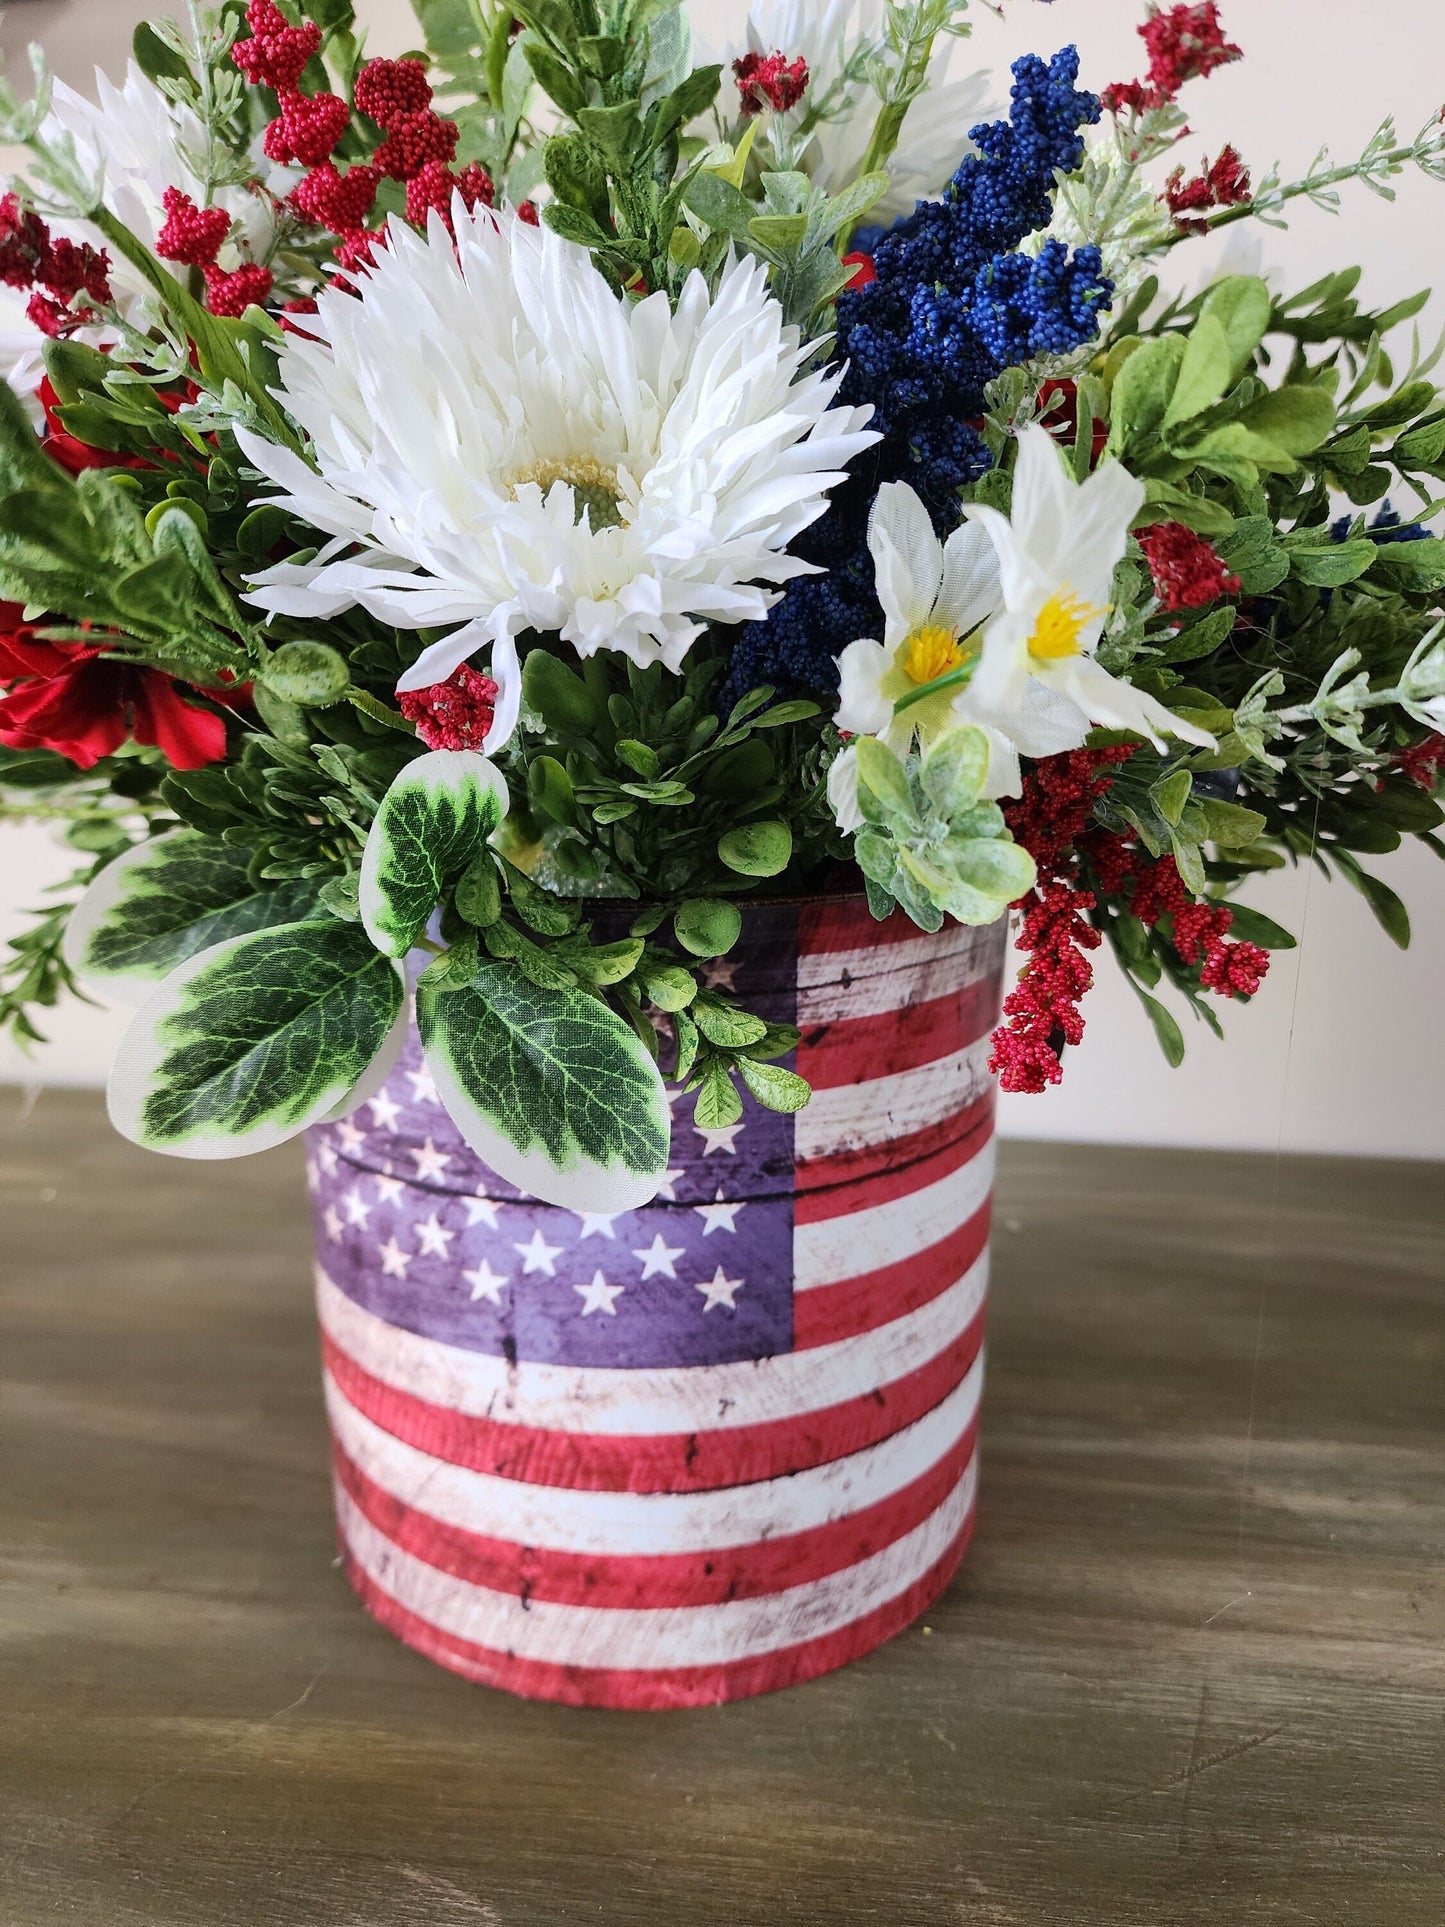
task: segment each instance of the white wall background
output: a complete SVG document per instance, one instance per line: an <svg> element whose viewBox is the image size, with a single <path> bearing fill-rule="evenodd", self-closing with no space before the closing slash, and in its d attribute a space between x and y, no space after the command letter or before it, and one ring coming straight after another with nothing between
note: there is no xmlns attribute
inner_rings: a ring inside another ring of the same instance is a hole
<svg viewBox="0 0 1445 1927"><path fill-rule="evenodd" d="M1089 1039L1070 1059L1064 1086L1045 1098L1006 1100L1004 1128L1019 1136L1445 1158L1445 870L1421 847L1375 865L1415 913L1416 946L1404 956L1382 935L1353 891L1301 873L1270 880L1250 900L1303 936L1300 951L1277 960L1274 977L1252 1009L1225 1009L1231 1041L1222 1047L1200 1029L1181 1072L1164 1067L1142 1015L1105 960L1088 1007ZM1278 157L1288 178L1304 171L1325 133L1338 157L1355 154L1387 110L1409 136L1445 102L1445 12L1437 0L1394 0L1366 11L1354 0L1224 0L1224 21L1248 58L1191 89L1188 103L1195 135L1181 156L1190 161L1232 139L1258 173ZM1403 178L1393 205L1348 188L1338 219L1305 207L1287 235L1263 231L1266 261L1297 288L1329 269L1358 261L1365 269L1364 293L1381 305L1425 285L1445 286L1445 188L1417 176ZM1024 50L1050 53L1070 39L1082 49L1084 83L1097 87L1140 71L1142 0L1009 0L1002 21L979 6L977 32L958 59L994 70L998 99L1006 95L1008 63ZM28 38L43 37L59 70L80 84L91 62L119 65L135 20L167 8L162 0L12 0L0 22L0 36L11 59ZM119 1015L72 1004L51 1016L52 1043L28 1059L0 1052L0 1079L98 1083L120 1029ZM0 827L0 938L70 864L42 830ZM361 0L378 52L397 52L416 41L407 0ZM693 0L694 21L711 42L737 32L747 0ZM1193 281L1206 266L1204 242L1176 257L1180 273ZM1436 328L1445 323L1445 300L1431 309Z"/></svg>

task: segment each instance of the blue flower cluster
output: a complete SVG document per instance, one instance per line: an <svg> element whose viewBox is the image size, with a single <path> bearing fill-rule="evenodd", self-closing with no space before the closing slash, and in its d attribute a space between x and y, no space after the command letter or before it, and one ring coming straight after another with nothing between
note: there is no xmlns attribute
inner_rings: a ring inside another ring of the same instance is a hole
<svg viewBox="0 0 1445 1927"><path fill-rule="evenodd" d="M828 572L796 583L768 620L742 631L724 696L732 700L761 683L824 694L837 688L836 655L851 639L881 633L867 534L869 510L882 482L907 480L926 501L941 535L960 521L959 489L983 475L991 460L978 429L990 380L1035 355L1066 353L1094 339L1112 293L1097 250L1048 241L1036 256L1015 252L1024 239L1050 223L1055 171L1072 172L1083 157L1082 127L1099 120L1099 98L1077 89L1078 53L1069 46L1048 63L1033 55L1015 63L1010 119L971 130L977 152L966 157L941 200L923 203L878 242L874 258L877 280L838 300L838 355L849 363L840 402L873 405L883 443L858 463L824 519L796 546L804 558Z"/></svg>

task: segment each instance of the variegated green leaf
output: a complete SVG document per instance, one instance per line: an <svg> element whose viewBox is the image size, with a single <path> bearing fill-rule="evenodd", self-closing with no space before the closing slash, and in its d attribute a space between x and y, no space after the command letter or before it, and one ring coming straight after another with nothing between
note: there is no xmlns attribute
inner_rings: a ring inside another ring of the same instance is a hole
<svg viewBox="0 0 1445 1927"><path fill-rule="evenodd" d="M377 952L360 927L322 918L236 938L186 961L162 982L132 1020L112 1070L108 1098L111 1120L125 1137L147 1148L198 1161L237 1157L272 1148L315 1123L343 1114L379 1086L399 1056L406 1030L406 999L400 968Z"/></svg>
<svg viewBox="0 0 1445 1927"><path fill-rule="evenodd" d="M418 984L417 1016L429 1066L445 1107L472 1148L504 1178L546 1202L577 1211L614 1212L636 1209L653 1199L668 1168L670 1113L659 1069L631 1027L599 998L580 988L548 990L529 982L515 964L483 958L470 982L457 989Z"/></svg>
<svg viewBox="0 0 1445 1927"><path fill-rule="evenodd" d="M168 973L192 956L241 935L304 919L318 904L317 884L305 880L257 889L248 877L249 853L209 836L185 830L137 845L100 873L71 914L65 940L65 960L76 976L126 1002L141 1004Z"/></svg>
<svg viewBox="0 0 1445 1927"><path fill-rule="evenodd" d="M437 751L409 763L389 789L368 837L361 873L360 906L365 928L375 946L390 957L404 957L422 935L448 883L457 880L479 855L507 813L509 801L505 778L491 761L478 753Z"/></svg>

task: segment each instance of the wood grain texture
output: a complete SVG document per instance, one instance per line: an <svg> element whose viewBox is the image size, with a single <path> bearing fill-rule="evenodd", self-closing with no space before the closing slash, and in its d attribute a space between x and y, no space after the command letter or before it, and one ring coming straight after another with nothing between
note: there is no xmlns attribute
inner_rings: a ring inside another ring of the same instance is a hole
<svg viewBox="0 0 1445 1927"><path fill-rule="evenodd" d="M299 1157L283 1151L217 1172L148 1158L110 1137L94 1097L48 1092L31 1112L0 1091L0 1360L5 1380L0 1495L0 1917L7 1927L615 1927L1196 1927L1197 1922L1436 1927L1445 1914L1445 1193L1439 1166L1188 1158L1178 1154L1008 1146L1002 1168L980 1528L961 1578L922 1627L843 1673L767 1700L676 1716L576 1713L472 1689L398 1646L360 1611L335 1569Z"/></svg>

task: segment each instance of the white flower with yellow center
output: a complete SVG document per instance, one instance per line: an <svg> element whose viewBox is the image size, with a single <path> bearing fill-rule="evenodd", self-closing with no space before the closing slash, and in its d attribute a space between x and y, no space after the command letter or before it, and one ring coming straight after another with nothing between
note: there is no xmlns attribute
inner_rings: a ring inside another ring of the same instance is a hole
<svg viewBox="0 0 1445 1927"><path fill-rule="evenodd" d="M322 619L355 604L401 629L459 628L423 650L398 686L407 691L438 683L484 646L501 693L489 751L509 736L521 702L516 637L526 631L557 635L583 658L605 649L677 670L706 626L763 619L788 580L815 571L787 548L823 512L849 461L879 438L866 428L871 409L832 408L841 374L801 371L812 351L768 292L766 267L749 257L728 265L714 297L700 274L689 277L674 313L664 292L638 302L617 298L584 249L508 214L454 206L455 240L435 215L426 237L395 223L356 295L327 291L305 329L280 347L281 401L311 440L315 465L243 432L242 448L295 512L334 539L309 563L279 566L258 577L252 599L271 612Z"/></svg>
<svg viewBox="0 0 1445 1927"><path fill-rule="evenodd" d="M1212 748L1215 738L1178 718L1155 698L1108 673L1094 658L1111 611L1113 577L1145 495L1144 486L1117 462L1109 462L1079 484L1066 473L1056 444L1044 429L1034 424L1021 431L1010 518L984 505L968 505L965 515L988 533L998 554L1003 606L985 629L981 658L961 707L967 716L1005 734L1023 756L1037 758L1079 748L1093 725L1134 731L1163 749L1167 735Z"/></svg>
<svg viewBox="0 0 1445 1927"><path fill-rule="evenodd" d="M928 688L978 658L982 626L1001 604L998 557L985 531L966 523L940 545L923 502L909 485L889 482L880 489L870 522L869 544L884 621L884 640L854 640L839 657L840 699L834 722L845 734L878 736L901 758L919 741L925 749L960 721L961 685ZM859 828L853 751L847 748L832 766L829 795L844 830ZM1006 742L996 738L988 793L1004 794L1017 776L1017 761Z"/></svg>

